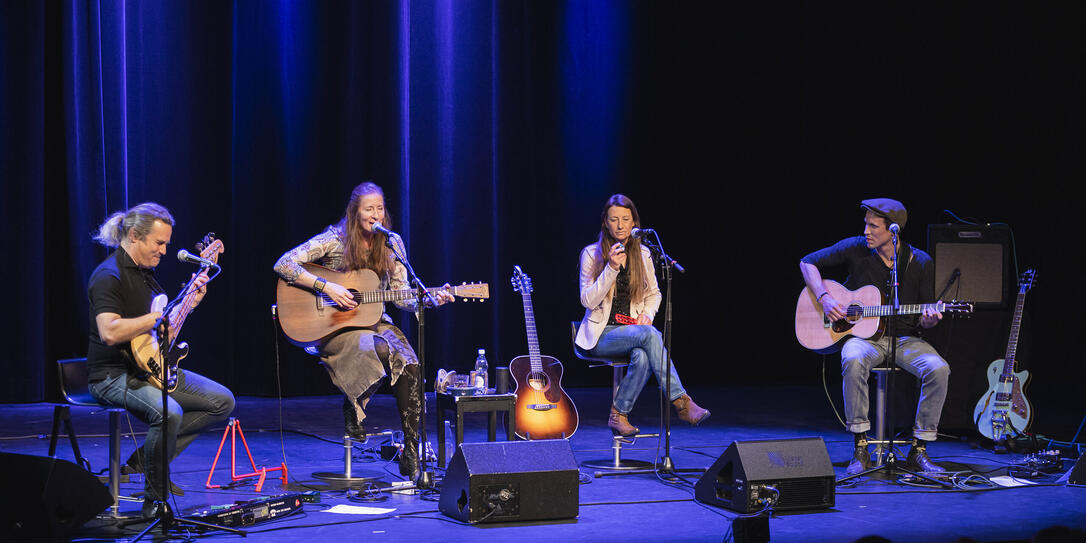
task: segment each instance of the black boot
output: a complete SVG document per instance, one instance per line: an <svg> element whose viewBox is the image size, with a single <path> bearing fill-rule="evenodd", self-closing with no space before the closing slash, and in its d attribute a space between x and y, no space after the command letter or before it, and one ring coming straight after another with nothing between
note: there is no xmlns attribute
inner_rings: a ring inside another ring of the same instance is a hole
<svg viewBox="0 0 1086 543"><path fill-rule="evenodd" d="M420 474L419 453L419 432L418 425L422 410L421 395L422 380L419 373L419 368L417 364L406 364L395 386L395 395L401 421L404 437L403 443L404 447L400 457L399 467L401 475L408 477L413 481L417 481Z"/></svg>
<svg viewBox="0 0 1086 543"><path fill-rule="evenodd" d="M846 470L846 475L855 475L871 468L871 462L866 432L854 434L854 444L855 442L854 455Z"/></svg>
<svg viewBox="0 0 1086 543"><path fill-rule="evenodd" d="M343 401L344 429L344 433L352 439L359 441L364 441L366 437L364 426L358 421L355 407L346 396Z"/></svg>
<svg viewBox="0 0 1086 543"><path fill-rule="evenodd" d="M917 439L914 443L908 454L906 462L906 468L913 471L929 473L941 473L946 471L945 469L931 461L926 451L926 446L927 442Z"/></svg>

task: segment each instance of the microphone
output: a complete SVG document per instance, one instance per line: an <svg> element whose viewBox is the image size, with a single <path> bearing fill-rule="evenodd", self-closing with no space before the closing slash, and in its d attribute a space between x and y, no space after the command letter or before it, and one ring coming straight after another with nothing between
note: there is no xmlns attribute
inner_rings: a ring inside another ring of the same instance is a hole
<svg viewBox="0 0 1086 543"><path fill-rule="evenodd" d="M398 237L398 234L384 227L380 221L378 221L373 224L374 231L384 234L388 237Z"/></svg>
<svg viewBox="0 0 1086 543"><path fill-rule="evenodd" d="M653 229L648 229L638 228L634 227L630 233L631 237L639 239L646 233L655 233Z"/></svg>
<svg viewBox="0 0 1086 543"><path fill-rule="evenodd" d="M888 228L890 232L896 235L898 234L900 230L900 226L896 223L892 223Z"/></svg>
<svg viewBox="0 0 1086 543"><path fill-rule="evenodd" d="M219 268L218 264L212 261L191 253L185 249L180 249L177 254L178 260L182 262L200 265L202 267L212 267Z"/></svg>

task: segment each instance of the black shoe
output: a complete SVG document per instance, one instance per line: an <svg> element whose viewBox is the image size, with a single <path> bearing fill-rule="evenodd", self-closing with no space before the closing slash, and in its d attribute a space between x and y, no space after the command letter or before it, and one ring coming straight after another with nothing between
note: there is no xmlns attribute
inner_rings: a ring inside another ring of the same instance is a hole
<svg viewBox="0 0 1086 543"><path fill-rule="evenodd" d="M854 451L854 455L848 465L845 473L850 476L858 474L872 467L870 456L868 449L867 442L863 440L862 444L858 442Z"/></svg>
<svg viewBox="0 0 1086 543"><path fill-rule="evenodd" d="M169 513L169 506L167 502L153 499L145 497L141 509L141 518L148 519L157 518L161 512Z"/></svg>
<svg viewBox="0 0 1086 543"><path fill-rule="evenodd" d="M139 463L138 458L140 458L140 451L139 449L132 454L121 468L121 474L123 475L140 474L145 476L143 466ZM185 492L175 483L170 480L170 492L174 495L180 497L185 495Z"/></svg>
<svg viewBox="0 0 1086 543"><path fill-rule="evenodd" d="M356 411L354 405L345 397L343 402L344 428L345 435L356 441L366 441L366 436L364 426L358 421Z"/></svg>
<svg viewBox="0 0 1086 543"><path fill-rule="evenodd" d="M909 451L906 462L906 468L912 471L932 473L941 473L946 471L945 469L932 462L926 451L926 447L913 446Z"/></svg>

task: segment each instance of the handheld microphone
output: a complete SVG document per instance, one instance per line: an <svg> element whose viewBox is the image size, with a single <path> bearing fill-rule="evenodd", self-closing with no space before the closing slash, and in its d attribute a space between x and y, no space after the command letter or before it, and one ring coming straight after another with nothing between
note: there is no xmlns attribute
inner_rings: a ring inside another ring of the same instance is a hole
<svg viewBox="0 0 1086 543"><path fill-rule="evenodd" d="M398 234L384 227L380 221L378 221L373 224L373 230L380 233L384 234L388 237L398 237Z"/></svg>
<svg viewBox="0 0 1086 543"><path fill-rule="evenodd" d="M647 233L654 233L654 229L640 228L633 228L630 233L631 237L640 239L641 237Z"/></svg>
<svg viewBox="0 0 1086 543"><path fill-rule="evenodd" d="M200 265L202 267L212 267L219 268L218 264L209 260L193 254L184 249L180 249L177 254L178 260L182 262Z"/></svg>
<svg viewBox="0 0 1086 543"><path fill-rule="evenodd" d="M898 234L900 230L900 226L896 223L892 223L888 228L890 232L896 235Z"/></svg>

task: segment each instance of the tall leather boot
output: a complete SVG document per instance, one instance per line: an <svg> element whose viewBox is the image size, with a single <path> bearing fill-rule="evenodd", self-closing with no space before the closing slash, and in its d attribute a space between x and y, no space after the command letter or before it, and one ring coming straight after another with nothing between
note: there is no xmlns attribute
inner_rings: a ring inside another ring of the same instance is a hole
<svg viewBox="0 0 1086 543"><path fill-rule="evenodd" d="M357 418L357 414L354 405L345 396L343 401L344 429L344 433L352 439L359 441L366 441L366 436L364 426Z"/></svg>
<svg viewBox="0 0 1086 543"><path fill-rule="evenodd" d="M407 364L396 383L395 389L395 395L404 436L404 448L400 457L399 467L401 475L410 477L411 481L417 481L420 474L419 469L419 432L418 425L422 409L421 391L422 385L418 364Z"/></svg>

